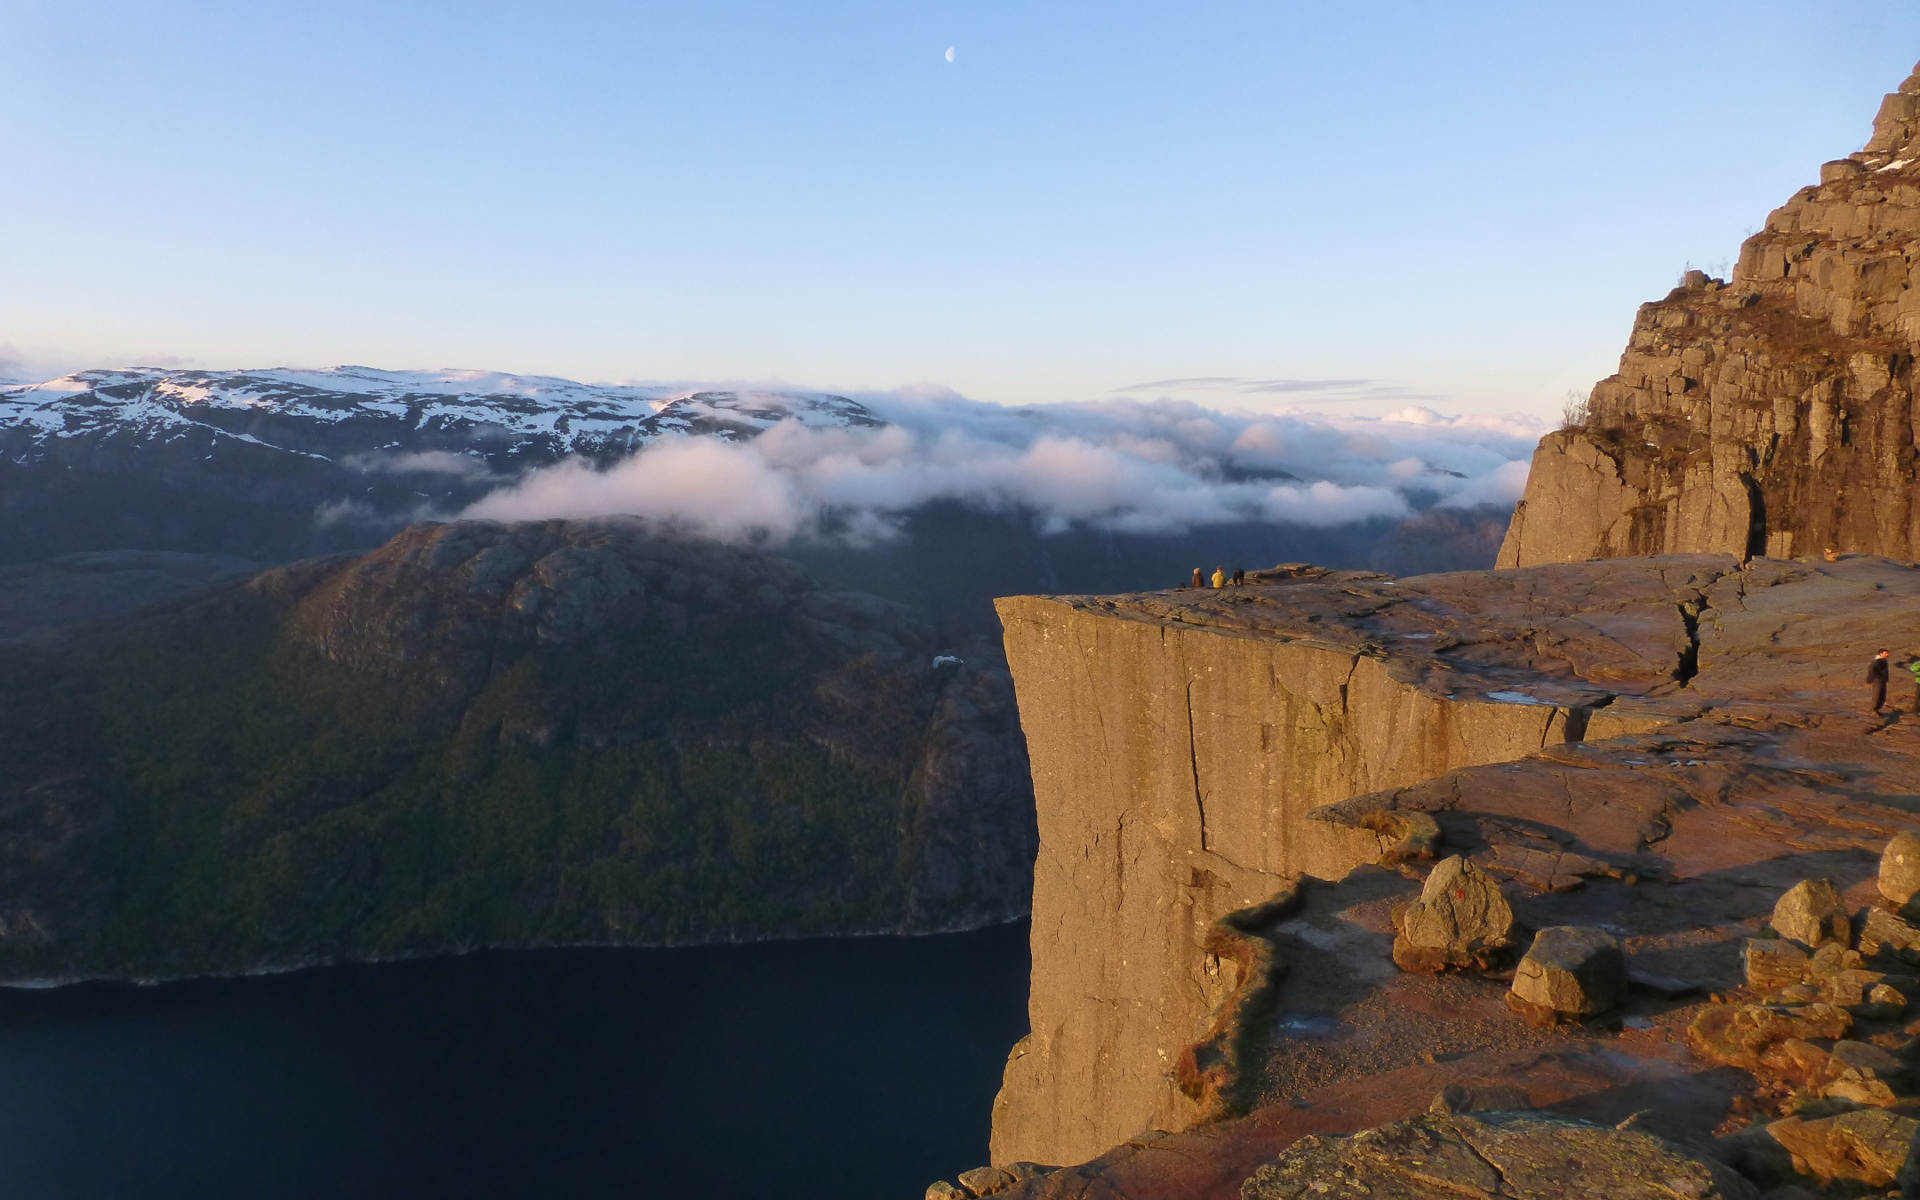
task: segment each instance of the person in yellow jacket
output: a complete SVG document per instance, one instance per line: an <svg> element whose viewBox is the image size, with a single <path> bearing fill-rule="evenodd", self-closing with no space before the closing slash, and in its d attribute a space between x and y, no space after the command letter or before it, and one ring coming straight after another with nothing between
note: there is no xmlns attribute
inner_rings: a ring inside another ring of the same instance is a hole
<svg viewBox="0 0 1920 1200"><path fill-rule="evenodd" d="M1216 589L1224 588L1227 577L1223 567L1217 567L1212 576L1212 586Z"/></svg>

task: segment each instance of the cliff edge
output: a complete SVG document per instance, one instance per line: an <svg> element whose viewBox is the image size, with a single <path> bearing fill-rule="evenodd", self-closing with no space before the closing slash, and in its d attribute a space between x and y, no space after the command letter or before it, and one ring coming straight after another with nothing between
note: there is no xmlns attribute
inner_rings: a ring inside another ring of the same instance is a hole
<svg viewBox="0 0 1920 1200"><path fill-rule="evenodd" d="M1867 875L1876 849L1912 819L1920 726L1867 715L1859 671L1877 647L1910 628L1920 569L1876 557L1809 565L1696 554L1400 579L1295 566L1257 574L1247 587L1106 597L1012 598L999 602L1040 810L1029 1034L1011 1053L993 1121L992 1161L1104 1162L1151 1130L1239 1128L1349 1132L1370 1118L1410 1118L1449 1074L1432 1075L1434 1047L1460 1046L1456 1065L1502 1079L1520 1068L1498 1055L1567 1044L1533 1039L1491 992L1431 990L1389 963L1387 910L1419 890L1395 863L1457 851L1491 874L1531 928L1601 919L1622 932L1636 973L1693 980L1701 994L1738 975L1737 948L1771 900L1815 865L1851 887ZM1278 1121L1320 1086L1368 1087L1331 1126ZM1232 1014L1277 960L1295 968L1240 1033ZM1552 1083L1570 1095L1621 1084L1598 1065L1582 1084ZM1271 951L1240 953L1233 930L1257 928ZM1384 1082L1398 1070L1428 1070L1423 1082ZM1470 1036L1448 1023L1474 1013Z"/></svg>
<svg viewBox="0 0 1920 1200"><path fill-rule="evenodd" d="M1691 270L1667 298L1641 306L1617 372L1593 387L1583 418L1543 439L1497 560L1501 568L1619 556L1703 552L1794 558L1832 551L1920 557L1920 509L1913 492L1920 412L1915 406L1913 361L1920 339L1920 299L1911 263L1920 247L1920 70L1884 100L1865 149L1822 166L1819 183L1800 190L1744 243L1730 283Z"/></svg>

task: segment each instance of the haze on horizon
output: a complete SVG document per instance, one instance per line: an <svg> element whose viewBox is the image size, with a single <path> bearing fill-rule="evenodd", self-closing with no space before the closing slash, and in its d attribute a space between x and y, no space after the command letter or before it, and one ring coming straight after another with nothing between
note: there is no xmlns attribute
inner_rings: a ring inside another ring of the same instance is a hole
<svg viewBox="0 0 1920 1200"><path fill-rule="evenodd" d="M1634 306L1664 293L1687 265L1722 272L1742 239L1814 172L1865 141L1868 115L1920 58L1920 10L1888 0L1566 6L1155 6L772 4L522 6L337 3L297 13L221 1L174 11L126 1L0 0L9 120L0 124L0 230L0 378L106 365L471 367L595 380L778 380L848 392L927 382L1000 404L1171 396L1215 407L1380 414L1418 403L1445 412L1551 412L1613 367Z"/></svg>

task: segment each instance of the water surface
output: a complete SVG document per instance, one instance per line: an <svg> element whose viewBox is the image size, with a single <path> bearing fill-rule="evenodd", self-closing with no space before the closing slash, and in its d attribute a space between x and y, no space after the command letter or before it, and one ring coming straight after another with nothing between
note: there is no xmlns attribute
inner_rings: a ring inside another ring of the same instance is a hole
<svg viewBox="0 0 1920 1200"><path fill-rule="evenodd" d="M1008 1047L1025 1031L1026 926L959 935L819 941L689 949L492 952L456 958L146 987L94 984L49 991L0 991L0 1171L6 1195L54 1197L653 1196L917 1197L930 1181L984 1162L991 1102Z"/></svg>

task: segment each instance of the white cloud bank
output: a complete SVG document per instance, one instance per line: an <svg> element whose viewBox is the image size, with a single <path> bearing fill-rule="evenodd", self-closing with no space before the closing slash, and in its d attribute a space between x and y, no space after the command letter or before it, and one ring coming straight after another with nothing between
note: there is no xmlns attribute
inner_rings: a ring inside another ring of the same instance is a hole
<svg viewBox="0 0 1920 1200"><path fill-rule="evenodd" d="M498 519L631 515L709 538L780 543L835 530L837 536L869 541L893 535L903 513L927 501L950 500L992 509L1033 511L1052 529L1081 523L1118 532L1173 533L1204 525L1251 520L1321 527L1408 515L1418 504L1511 504L1524 486L1529 455L1545 426L1532 418L1446 417L1424 408L1408 408L1381 418L1305 414L1263 415L1220 412L1182 401L1113 400L1012 409L968 400L946 391L909 390L856 397L889 424L876 428L809 428L789 419L743 444L698 437L668 437L604 471L576 459L537 471L488 495L461 515Z"/></svg>

